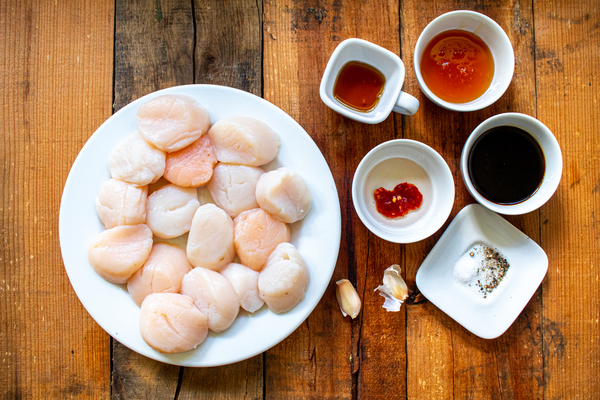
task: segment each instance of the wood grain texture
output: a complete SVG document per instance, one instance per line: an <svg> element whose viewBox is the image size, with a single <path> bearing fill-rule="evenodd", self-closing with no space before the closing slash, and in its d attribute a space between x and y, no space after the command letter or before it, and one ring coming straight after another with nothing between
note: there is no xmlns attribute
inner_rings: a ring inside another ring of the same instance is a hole
<svg viewBox="0 0 600 400"><path fill-rule="evenodd" d="M261 22L262 6L255 1L198 1L194 3L195 26L195 83L223 85L243 90L260 96L262 87L262 53ZM263 395L263 354L229 366L209 368L187 368L183 371L179 399L261 399Z"/></svg>
<svg viewBox="0 0 600 400"><path fill-rule="evenodd" d="M227 399L231 399L258 400L263 398L263 356L262 354L247 360L226 366L209 368L184 368L178 400L207 399L212 399L216 400Z"/></svg>
<svg viewBox="0 0 600 400"><path fill-rule="evenodd" d="M598 50L600 43L600 14L597 2L588 1L576 2L561 1L553 3L535 2L535 17L537 104L538 118L554 133L562 149L564 166L562 179L556 194L541 210L541 241L550 261L548 273L543 283L543 313L544 395L545 399L583 399L596 398L600 392L600 358L598 347L600 336L599 268L600 250L599 242L600 226L596 223L600 202L598 190L600 183L598 95L599 85L597 72L600 65Z"/></svg>
<svg viewBox="0 0 600 400"><path fill-rule="evenodd" d="M194 26L191 1L185 0L176 0L170 1L134 0L134 1L116 1L115 54L115 111L144 95L158 90L178 85L194 83L193 53L194 37Z"/></svg>
<svg viewBox="0 0 600 400"><path fill-rule="evenodd" d="M261 35L262 13L262 3L254 0L237 1L233 0L222 1L214 0L195 0L196 40L195 63L196 61L195 83L214 84L234 87L251 93L260 96L262 87L262 39Z"/></svg>
<svg viewBox="0 0 600 400"><path fill-rule="evenodd" d="M0 113L0 164L3 170L1 174L0 229L2 240L0 247L0 397L8 399L25 398L108 398L110 391L110 350L108 337L84 309L71 287L61 259L58 234L58 217L61 193L71 165L86 140L111 113L113 34L113 2L74 3L69 1L47 2L0 2Z"/></svg>
<svg viewBox="0 0 600 400"><path fill-rule="evenodd" d="M166 364L152 360L133 351L112 338L112 376L111 387L112 399L120 399L124 400L133 399L175 399L177 391L179 376L181 372L182 368L175 366Z"/></svg>
<svg viewBox="0 0 600 400"><path fill-rule="evenodd" d="M352 205L351 186L354 172L359 163L370 150L381 143L402 137L402 119L394 117L393 113L381 124L372 126L352 121L348 123L346 151L347 162L346 171L347 202L355 232L354 242L357 276L363 295L363 309L359 342L360 369L357 384L357 398L372 399L384 399L405 397L407 391L406 384L407 361L406 356L406 308L401 308L399 313L389 312L382 308L383 298L374 292L375 288L381 284L384 270L392 264L405 265L405 246L388 242L369 232L359 219ZM353 28L342 40L352 37L358 37L376 44L396 54L400 55L399 18L399 1L372 1L364 3L359 7L348 8L344 23ZM375 13L363 13L363 7L379 11ZM366 248L357 244L367 242ZM348 151L355 146L357 151Z"/></svg>
<svg viewBox="0 0 600 400"><path fill-rule="evenodd" d="M338 328L341 318L332 315L327 321L323 321L322 315L328 311L323 306L323 302L333 306L331 294L329 292L308 319L290 336L265 354L265 397L269 399L314 398L318 392L323 398L330 398L335 392L339 398L350 398L350 380L349 355L336 353L336 349L350 347L348 324ZM302 36L309 34L317 35L316 29L308 29L309 24L316 26L322 24L313 18L304 18L308 12L306 3L263 1L264 13L263 41L264 45L264 98L281 108L302 124L304 112L299 106L306 101L315 101L316 97L303 98L302 87L299 81L304 79L302 61L302 45L307 45L309 39ZM315 54L309 59L312 64L322 54ZM311 136L314 132L313 128L302 125ZM331 336L336 331L336 340ZM317 332L321 334L321 338L316 337ZM329 374L329 379L323 376ZM298 24L303 23L302 29ZM324 12L319 10L320 16Z"/></svg>
<svg viewBox="0 0 600 400"><path fill-rule="evenodd" d="M455 215L466 205L474 202L465 187L460 174L460 156L463 145L471 131L486 118L504 112L520 112L535 116L535 66L533 58L533 21L531 4L517 1L503 1L493 4L465 1L452 2L404 2L401 11L401 27L402 57L407 68L406 91L417 95L422 107L414 117L400 117L404 122L404 137L421 141L431 146L442 155L449 165L454 177L456 194L453 210L445 226L429 239L406 246L408 287L414 287L414 279L419 266ZM471 334L434 306L426 302L407 306L408 398L540 398L542 394L541 301L539 290L519 318L505 334L496 340L483 340ZM515 53L516 65L513 81L505 94L493 105L477 112L457 113L442 109L426 98L420 91L414 74L413 53L419 34L431 20L440 15L456 9L469 9L483 13L498 22L510 38ZM507 219L539 243L539 213L535 212Z"/></svg>
<svg viewBox="0 0 600 400"><path fill-rule="evenodd" d="M599 3L591 1L526 2L517 0L391 1L286 0L282 1L120 0L115 2L0 1L1 174L0 229L0 398L112 398L235 399L389 399L594 399L600 391L599 317L600 226L596 223L600 200L600 148L598 112L600 25ZM60 196L71 165L86 140L113 111L148 93L165 87L196 82L227 85L261 95L284 110L304 127L325 156L337 185L342 215L342 243L333 279L317 308L291 336L264 354L230 366L198 369L176 367L152 361L113 341L91 318L74 294L62 264L57 233ZM550 261L548 275L519 318L501 338L488 341L475 337L428 301L407 302L399 313L387 313L381 306L383 299L373 292L388 265L399 262L413 292L417 269L455 215L467 204L473 203L460 177L459 158L466 137L483 119L509 110L537 117L553 131L563 150L564 177L554 197L536 213L506 218L544 248ZM446 225L428 240L403 246L388 243L369 233L354 211L351 193L352 176L360 161L370 149L386 140L404 137L421 141L436 149L447 161L455 179L456 201ZM512 85L497 103L481 111L460 114L441 109L423 96L415 80L412 55L419 33L434 17L455 9L472 9L494 18L508 34L515 52L516 66ZM401 55L407 71L403 90L419 98L422 107L414 117L392 116L373 127L345 119L325 106L318 97L319 82L330 55L342 39L361 37ZM341 316L335 296L335 281L349 277L363 300L363 310L355 321Z"/></svg>
<svg viewBox="0 0 600 400"><path fill-rule="evenodd" d="M157 90L173 86L193 83L193 59L194 27L191 1L118 1L116 5L115 48L115 99L114 106L116 111L139 97ZM152 398L157 399L173 399L176 395L181 368L158 362L137 354L113 339L112 378L112 399Z"/></svg>
<svg viewBox="0 0 600 400"><path fill-rule="evenodd" d="M337 43L331 41L332 19L339 16L339 10L331 10L330 4L311 4L307 2L285 2L265 1L264 6L264 98L283 109L302 125L323 152L332 170L339 191L345 180L345 157L343 153L346 138L342 127L339 131L331 126L343 122L324 108L318 96L318 84L328 56ZM344 320L338 308L334 293L335 281L348 276L348 268L353 269L354 257L349 258L344 249L349 244L342 239L340 255L334 276L324 297L308 319L289 337L265 354L265 394L267 399L322 398L335 398L348 399L352 397L354 377L353 372L358 368L356 347L359 326L357 321ZM348 192L341 195L342 221L346 220ZM349 278L356 284L356 276Z"/></svg>
<svg viewBox="0 0 600 400"><path fill-rule="evenodd" d="M389 388L400 382L399 393L403 392L405 364L403 336L404 314L384 315L381 308L382 300L372 292L381 280L383 269L401 257L398 247L389 246L369 233L355 214L351 199L351 185L353 172L364 155L377 144L396 137L393 118L388 118L383 124L370 126L345 119L325 106L319 98L319 83L330 54L342 40L352 37L361 37L396 51L399 47L398 34L398 6L396 2L373 1L364 3L318 2L299 1L295 2L264 2L264 54L265 76L264 97L286 111L302 125L320 148L333 174L340 199L342 219L342 240L338 260L332 281L320 303L305 324L279 345L266 353L265 377L267 398L296 398L300 394L305 398L375 398L389 396ZM348 277L356 286L363 299L363 311L356 320L343 319L335 298L335 281ZM380 363L390 352L393 356L391 363ZM363 13L364 8L378 10L376 14ZM379 384L382 376L387 380L385 385Z"/></svg>

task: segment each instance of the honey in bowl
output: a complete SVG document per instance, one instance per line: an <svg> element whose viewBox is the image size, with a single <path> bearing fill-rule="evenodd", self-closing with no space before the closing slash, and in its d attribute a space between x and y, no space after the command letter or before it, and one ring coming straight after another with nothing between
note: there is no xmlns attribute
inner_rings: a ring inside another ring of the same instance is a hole
<svg viewBox="0 0 600 400"><path fill-rule="evenodd" d="M347 107L356 111L368 113L376 107L383 92L385 84L385 77L379 70L365 63L354 61L350 61L342 67L336 79L333 92L334 98Z"/></svg>
<svg viewBox="0 0 600 400"><path fill-rule="evenodd" d="M421 74L426 85L436 96L445 101L453 103L465 103L475 100L485 93L492 81L495 67L492 54L485 42L473 33L462 30L449 30L441 33L434 37L427 45L423 53L420 63Z"/></svg>

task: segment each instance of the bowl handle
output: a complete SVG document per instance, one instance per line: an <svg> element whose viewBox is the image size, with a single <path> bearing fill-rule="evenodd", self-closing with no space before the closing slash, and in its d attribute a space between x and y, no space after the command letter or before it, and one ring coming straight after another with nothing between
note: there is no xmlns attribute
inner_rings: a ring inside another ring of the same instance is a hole
<svg viewBox="0 0 600 400"><path fill-rule="evenodd" d="M393 108L393 111L401 114L408 115L414 115L417 111L419 107L419 101L413 96L405 92L401 91L399 96Z"/></svg>

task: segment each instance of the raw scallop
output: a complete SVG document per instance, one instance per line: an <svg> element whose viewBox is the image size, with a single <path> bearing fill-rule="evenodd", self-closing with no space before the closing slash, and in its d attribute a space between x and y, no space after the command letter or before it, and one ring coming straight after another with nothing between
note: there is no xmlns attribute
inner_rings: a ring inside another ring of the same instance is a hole
<svg viewBox="0 0 600 400"><path fill-rule="evenodd" d="M299 303L304 297L310 279L308 267L298 251L291 243L281 243L273 252L269 257L266 266L260 274L258 280L258 285L260 296L265 302L271 311L278 313L283 313L289 311Z"/></svg>
<svg viewBox="0 0 600 400"><path fill-rule="evenodd" d="M312 195L307 185L300 175L284 167L263 174L260 178L256 187L256 199L261 208L265 210L279 220L286 223L293 223L304 218L308 211L312 200Z"/></svg>
<svg viewBox="0 0 600 400"><path fill-rule="evenodd" d="M288 226L284 223L277 220L265 211L259 208L241 212L234 220L234 226L235 232L234 237L235 249L241 261L241 263L256 271L260 271L266 263L267 259L274 249L281 243L290 241L290 231Z"/></svg>
<svg viewBox="0 0 600 400"><path fill-rule="evenodd" d="M277 156L280 146L280 138L268 125L263 122L250 117L238 117L230 117L219 121L213 125L209 131L209 136L214 148L217 158L220 162L229 163L242 164L252 166L261 166L271 161Z"/></svg>
<svg viewBox="0 0 600 400"><path fill-rule="evenodd" d="M130 226L119 226L104 231L94 238L88 247L88 258L89 262L94 269L101 277L110 282L118 284L123 284L145 263L149 256L152 248L152 233L148 226L142 224Z"/></svg>
<svg viewBox="0 0 600 400"><path fill-rule="evenodd" d="M182 235L190 230L191 225L194 214L200 205L197 196L197 192L195 188L182 188L172 184L167 184L154 192L148 197L147 206L147 223L155 236L165 239L174 238Z"/></svg>
<svg viewBox="0 0 600 400"><path fill-rule="evenodd" d="M155 293L146 297L142 304L139 323L141 336L148 345L157 351L163 353L180 353L194 349L205 340L208 332L208 317L195 307L193 300L189 296L173 293Z"/></svg>
<svg viewBox="0 0 600 400"><path fill-rule="evenodd" d="M262 168L242 165L219 163L214 170L213 176L207 186L215 203L221 208L225 210L233 219L243 211L249 210L258 207L255 194L256 190L256 185L260 177L264 172Z"/></svg>
<svg viewBox="0 0 600 400"><path fill-rule="evenodd" d="M181 150L166 154L166 166L164 176L167 180L181 187L198 187L206 185L213 175L213 169L217 163L213 148L210 142L208 135L204 135L199 139Z"/></svg>
<svg viewBox="0 0 600 400"><path fill-rule="evenodd" d="M144 266L131 276L127 283L127 288L129 293L138 306L141 305L145 297L152 293L179 293L181 288L181 283L183 276L193 269L187 258L184 250L177 246L165 243L155 243L149 257Z"/></svg>
<svg viewBox="0 0 600 400"><path fill-rule="evenodd" d="M162 95L142 105L137 111L137 124L142 137L157 148L166 152L173 152L184 148L200 138L203 134L207 132L210 125L210 116L207 110L190 97L182 95Z"/></svg>
<svg viewBox="0 0 600 400"><path fill-rule="evenodd" d="M107 230L116 226L143 224L146 222L146 209L148 186L139 187L119 180L111 179L103 184L96 199L96 209L99 217Z"/></svg>
<svg viewBox="0 0 600 400"><path fill-rule="evenodd" d="M165 167L165 153L153 147L142 138L139 133L135 133L124 140L117 145L110 154L108 164L110 173L113 178L139 186L143 186L155 182L163 175Z"/></svg>
<svg viewBox="0 0 600 400"><path fill-rule="evenodd" d="M208 328L214 332L222 332L232 325L239 312L239 300L237 294L228 280L223 276L217 272L202 268L195 268L183 277L181 290L182 294L189 296L193 299L197 308L208 316Z"/></svg>
<svg viewBox="0 0 600 400"><path fill-rule="evenodd" d="M187 256L192 265L217 271L231 263L235 255L233 240L234 236L233 227L233 222L227 213L213 204L206 204L198 208L193 218L187 244Z"/></svg>
<svg viewBox="0 0 600 400"><path fill-rule="evenodd" d="M259 297L258 290L258 279L259 273L241 264L235 263L231 263L225 268L220 273L229 280L238 296L241 307L247 311L252 313L263 307L264 301Z"/></svg>

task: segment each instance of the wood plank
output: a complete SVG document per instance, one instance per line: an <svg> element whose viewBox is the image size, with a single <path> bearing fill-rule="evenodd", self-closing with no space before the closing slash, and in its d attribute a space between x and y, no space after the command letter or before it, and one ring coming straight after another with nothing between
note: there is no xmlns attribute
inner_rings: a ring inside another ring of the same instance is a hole
<svg viewBox="0 0 600 400"><path fill-rule="evenodd" d="M136 0L134 1L116 1L115 54L115 111L144 95L158 90L178 85L194 83L193 60L194 27L191 2L182 0L164 1Z"/></svg>
<svg viewBox="0 0 600 400"><path fill-rule="evenodd" d="M115 110L146 93L172 85L195 82L226 84L260 95L264 78L264 96L285 110L304 126L329 161L340 194L344 237L332 283L312 316L291 336L265 355L264 373L262 356L223 368L181 369L149 360L114 342L112 391L115 398L150 397L263 398L263 391L268 398L570 398L593 398L600 391L598 351L598 228L596 222L600 181L597 103L598 37L598 4L590 2L456 2L368 2L360 5L333 1L264 2L264 77L259 66L261 48L253 38L260 30L261 4L226 2L138 2L118 2L115 74ZM34 2L0 2L0 84L2 185L0 268L0 353L0 385L6 398L105 398L110 396L110 340L80 304L67 279L59 253L57 216L62 188L72 162L88 137L111 114L114 5L108 3ZM364 154L377 144L399 136L421 140L438 150L449 161L458 192L451 218L466 204L473 202L461 181L457 160L467 135L484 118L507 110L537 116L555 133L562 147L565 166L562 184L553 199L539 212L507 219L543 246L551 260L547 278L515 324L498 340L486 341L474 337L428 301L406 305L400 314L386 314L373 290L386 266L396 261L403 265L411 287L418 267L445 228L424 242L405 246L391 245L369 234L352 209L350 190L353 171ZM458 114L441 110L423 97L414 78L411 56L419 33L436 15L458 8L473 9L493 17L509 34L517 56L516 75L508 93L496 105L476 113ZM352 36L365 38L401 54L408 72L404 90L419 97L422 107L416 117L391 117L380 126L370 127L346 120L324 106L318 96L318 84L329 55L341 40ZM335 280L348 277L357 285L365 306L357 321L341 318L334 295ZM195 58L193 8L197 16Z"/></svg>
<svg viewBox="0 0 600 400"><path fill-rule="evenodd" d="M226 366L207 368L184 368L183 371L182 381L178 399L182 400L189 399L212 399L216 400L225 399L246 399L251 400L263 398L263 357L262 354L247 360Z"/></svg>
<svg viewBox="0 0 600 400"><path fill-rule="evenodd" d="M543 285L543 307L544 397L548 399L579 399L596 398L600 392L600 358L598 354L600 304L598 300L600 289L598 282L600 260L599 227L595 214L600 208L600 162L598 155L600 149L598 103L600 55L597 50L600 43L600 14L597 2L587 1L576 2L560 1L551 3L535 2L535 35L536 81L538 90L537 117L556 135L562 150L564 166L561 184L553 197L541 210L541 240L550 260L549 270Z"/></svg>
<svg viewBox="0 0 600 400"><path fill-rule="evenodd" d="M535 78L532 54L533 40L533 21L531 5L516 1L503 1L493 6L472 2L404 2L401 11L401 35L403 59L407 68L406 91L418 95L422 107L414 117L403 117L404 137L422 141L437 150L449 164L455 180L456 197L452 213L445 226L427 240L406 246L407 262L407 283L412 287L419 266L455 215L466 205L474 202L464 186L460 173L460 155L464 142L472 130L485 119L498 113L514 111L535 116ZM408 394L409 398L539 398L542 394L541 369L542 363L541 340L541 299L538 292L510 329L499 339L488 341L472 335L429 302L421 302L407 307ZM487 15L500 24L509 36L515 52L516 66L512 84L500 100L482 111L461 114L442 109L431 102L421 93L415 78L413 65L413 53L419 34L432 19L454 9L471 9ZM539 243L539 213L535 212L527 215L507 219Z"/></svg>
<svg viewBox="0 0 600 400"><path fill-rule="evenodd" d="M261 28L262 5L255 1L236 1L196 0L194 6L196 36L195 59L195 83L224 85L247 91L260 97L262 89L262 41ZM209 368L185 368L183 373L179 399L258 399L263 397L263 354L228 366Z"/></svg>
<svg viewBox="0 0 600 400"><path fill-rule="evenodd" d="M388 118L383 124L370 126L345 119L328 108L321 101L318 93L321 76L331 53L342 40L352 37L362 37L398 53L398 2L372 1L359 4L324 1L271 2L264 3L264 34L265 98L280 107L298 121L311 136L323 153L332 171L340 199L342 218L342 241L338 260L332 281L321 302L303 325L286 340L267 353L265 375L267 398L296 398L300 392L308 398L368 398L389 397L390 386L402 397L405 370L404 348L404 315L381 315L381 299L372 292L381 280L383 269L400 259L399 249L372 236L361 223L353 209L351 198L351 183L354 170L364 155L377 144L396 137L393 118ZM364 309L355 321L341 317L335 297L335 281L348 277L356 286L363 299ZM389 354L395 354L391 363L379 362ZM386 385L379 385L381 375L386 377ZM378 10L377 13L365 13L364 10Z"/></svg>
<svg viewBox="0 0 600 400"><path fill-rule="evenodd" d="M358 387L357 397L367 399L389 399L391 393L396 398L404 398L407 392L406 377L407 366L406 347L406 308L401 309L398 313L388 312L382 308L383 298L373 291L382 283L383 271L392 264L405 265L405 246L388 242L370 233L358 218L353 208L351 196L351 185L354 171L364 156L373 148L381 143L402 137L403 120L392 114L381 124L373 126L352 122L353 128L347 131L347 145L348 157L346 177L348 195L347 200L348 208L352 209L352 222L357 233L355 238L357 279L364 281L363 294L363 310L359 342L360 369L357 383ZM352 10L351 18L346 18L346 23L356 29L346 37L357 37L374 43L400 56L399 17L399 1L371 1L361 5L359 9ZM367 249L361 249L357 244L366 240L368 244ZM371 13L364 13L363 8L378 11ZM348 151L356 145L356 152Z"/></svg>
<svg viewBox="0 0 600 400"><path fill-rule="evenodd" d="M338 153L335 161L324 151L326 136L319 132L331 119L326 113L318 96L318 71L324 68L327 55L335 46L328 38L332 15L326 11L327 5L313 7L307 2L284 2L266 1L264 5L264 97L290 114L314 138L321 134L323 139L316 141L333 171L339 193L340 185L345 169L344 160ZM358 325L342 318L333 292L335 283L331 284L324 297L308 319L289 337L265 354L265 398L289 399L298 397L313 398L318 395L322 398L350 398L352 394L352 366L356 361L356 344L351 342L351 330L358 329ZM343 251L347 243L343 243L332 283L347 276L346 263L353 263ZM305 122L311 115L306 113L306 106L311 103L315 105L314 119L309 127ZM322 45L325 49L309 49L314 52L304 61L309 45L317 46ZM342 222L347 211L344 207L346 196L340 199L342 206ZM341 147L345 140L343 132L339 138ZM324 29L322 38L318 29ZM311 88L313 93L306 93Z"/></svg>
<svg viewBox="0 0 600 400"><path fill-rule="evenodd" d="M112 338L112 360L113 362L111 387L112 399L174 399L176 396L179 378L182 368L175 366L166 364L152 360L133 351L123 345L116 340Z"/></svg>
<svg viewBox="0 0 600 400"><path fill-rule="evenodd" d="M262 86L262 6L260 2L248 0L240 1L195 0L196 41L195 62L195 83L215 84L233 87L261 96Z"/></svg>
<svg viewBox="0 0 600 400"><path fill-rule="evenodd" d="M392 392L395 398L405 398L407 394L407 377L406 326L407 322L405 306L398 312L388 312L381 307L384 301L382 297L374 293L374 289L382 283L383 271L392 264L405 265L405 259L404 246L389 243L369 233L369 243L368 256L364 263L368 265L366 269L366 281L364 293L364 310L360 340L360 351L361 367L360 372L358 398L367 399L389 399Z"/></svg>
<svg viewBox="0 0 600 400"><path fill-rule="evenodd" d="M33 1L29 2L1 2L0 7L0 113L0 164L3 170L0 179L2 189L0 225L2 240L0 247L0 354L0 385L3 398L108 398L110 393L110 351L108 335L96 324L83 307L72 289L62 263L58 234L58 215L62 189L73 161L86 140L111 113L113 44L113 1L77 3L67 1L47 2Z"/></svg>
<svg viewBox="0 0 600 400"><path fill-rule="evenodd" d="M116 6L115 49L115 111L142 96L157 90L177 85L193 83L193 38L194 30L191 1L155 1L137 0L135 1L117 1ZM155 361L140 355L132 351L113 339L112 399L152 398L175 398L180 374L180 368Z"/></svg>

